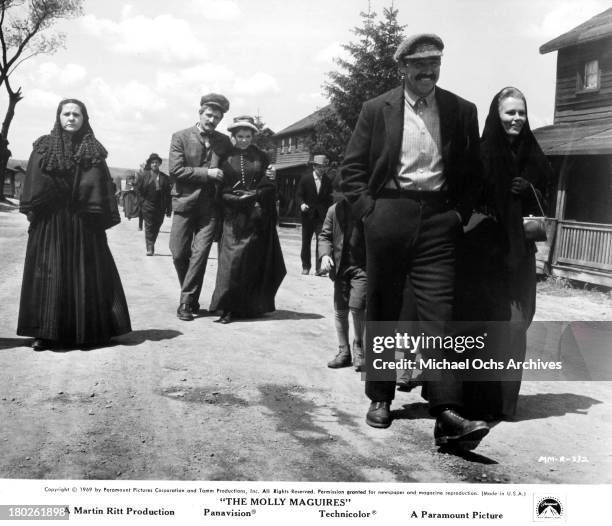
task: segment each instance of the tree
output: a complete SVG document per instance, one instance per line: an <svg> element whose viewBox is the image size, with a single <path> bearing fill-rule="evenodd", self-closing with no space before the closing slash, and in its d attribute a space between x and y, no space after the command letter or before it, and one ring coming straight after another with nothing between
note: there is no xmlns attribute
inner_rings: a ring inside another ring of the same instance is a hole
<svg viewBox="0 0 612 526"><path fill-rule="evenodd" d="M331 112L315 128L314 143L326 144L327 151L333 157L333 152L340 152L340 158L350 137L350 133L356 124L363 102L397 86L399 82L399 71L392 56L404 37L404 27L397 22L398 10L392 5L383 9L383 16L380 21L374 11L360 12L363 21L362 26L353 29L353 33L358 37L357 41L344 44L343 48L351 55L350 59L335 58L335 62L341 70L328 72L329 81L324 84L324 90L331 103Z"/></svg>
<svg viewBox="0 0 612 526"><path fill-rule="evenodd" d="M15 113L16 104L23 98L21 87L14 90L10 82L11 75L24 61L41 54L52 54L65 44L65 34L47 31L59 20L82 15L82 0L0 0L0 85L4 85L8 96L8 105L0 133L0 200L4 198L4 179L9 156L8 143L8 132Z"/></svg>
<svg viewBox="0 0 612 526"><path fill-rule="evenodd" d="M352 131L339 117L334 108L330 105L323 110L314 127L313 132L307 140L308 150L314 154L324 154L328 156L331 161L338 161L342 159L345 147L348 142Z"/></svg>
<svg viewBox="0 0 612 526"><path fill-rule="evenodd" d="M255 137L253 143L258 147L265 152L269 154L275 151L275 144L273 138L274 132L270 128L266 126L264 122L258 114L254 119L256 127L258 128L259 132Z"/></svg>

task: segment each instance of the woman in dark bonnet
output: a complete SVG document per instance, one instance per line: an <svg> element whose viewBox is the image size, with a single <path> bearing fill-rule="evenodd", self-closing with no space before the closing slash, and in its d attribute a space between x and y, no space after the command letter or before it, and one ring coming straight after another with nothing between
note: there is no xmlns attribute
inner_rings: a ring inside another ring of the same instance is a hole
<svg viewBox="0 0 612 526"><path fill-rule="evenodd" d="M479 207L481 213L473 215L484 220L465 235L459 247L457 281L457 318L461 320L474 320L499 322L490 325L487 348L493 360L507 364L509 360L524 361L526 353L526 333L534 317L536 306L536 284L535 243L524 236L523 217L528 215L541 216L544 196L552 171L529 126L526 99L522 92L513 87L505 87L493 98L486 121L481 142L481 154L485 184ZM478 418L499 419L512 419L515 415L521 381L521 371L504 370L502 381L475 382L470 387L472 401L465 405L476 409Z"/></svg>
<svg viewBox="0 0 612 526"><path fill-rule="evenodd" d="M219 245L218 268L215 288L209 311L221 310L221 316L217 321L224 324L231 322L234 317L253 317L275 310L275 295L285 275L286 270L276 227L276 186L266 175L269 164L268 156L252 143L257 128L251 116L239 116L228 128L235 142L234 148L219 162L224 175L222 192L223 208L223 231Z"/></svg>
<svg viewBox="0 0 612 526"><path fill-rule="evenodd" d="M113 193L112 180L106 163L107 151L94 135L85 105L76 99L67 99L60 102L52 132L36 140L29 160L20 207L22 213L27 214L30 224L21 295L17 334L34 337L33 348L39 350L60 346L89 346L106 344L111 337L132 331L125 297L117 269L107 243L105 230L121 222Z"/></svg>

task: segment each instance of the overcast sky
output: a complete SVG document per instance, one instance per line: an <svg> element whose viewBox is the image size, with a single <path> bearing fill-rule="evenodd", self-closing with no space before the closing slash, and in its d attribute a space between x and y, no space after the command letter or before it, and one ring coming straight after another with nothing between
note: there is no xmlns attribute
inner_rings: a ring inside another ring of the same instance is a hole
<svg viewBox="0 0 612 526"><path fill-rule="evenodd" d="M95 133L109 151L109 165L120 167L136 167L153 151L166 157L172 132L195 124L200 95L214 90L228 96L232 107L217 129L223 132L235 114L258 114L276 132L327 104L320 88L335 65L332 60L342 52L340 45L354 39L351 29L362 23L358 12L367 10L368 0L136 0L129 2L116 0L85 0L85 16L56 26L67 34L67 47L50 56L38 56L26 62L14 73L12 87L22 86L24 98L18 105L9 138L14 157L27 160L33 140L51 129L58 101L69 96L85 101ZM515 85L526 93L533 128L552 123L553 116L556 52L540 56L538 49L542 44L610 7L610 0L433 0L423 1L395 0L400 23L406 24L406 33L435 32L446 42L439 85L477 103L481 128L492 97L502 86ZM390 0L372 0L373 9L380 14ZM4 91L0 95L0 110L4 116L6 103Z"/></svg>

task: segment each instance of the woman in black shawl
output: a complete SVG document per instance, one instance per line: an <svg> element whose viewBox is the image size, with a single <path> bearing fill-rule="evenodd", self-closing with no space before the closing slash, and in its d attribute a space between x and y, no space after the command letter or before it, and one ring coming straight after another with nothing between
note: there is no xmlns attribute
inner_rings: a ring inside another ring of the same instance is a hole
<svg viewBox="0 0 612 526"><path fill-rule="evenodd" d="M253 317L275 310L275 295L286 273L284 261L276 228L276 186L266 175L269 162L267 155L251 143L257 130L252 117L240 115L228 128L235 142L235 146L219 164L224 174L222 191L223 207L223 231L219 245L218 268L215 288L209 311L221 310L221 316L217 321L224 324L232 322L234 316L243 317Z"/></svg>
<svg viewBox="0 0 612 526"><path fill-rule="evenodd" d="M458 266L457 319L505 322L492 324L487 345L492 359L507 364L509 359L524 361L526 352L526 333L534 317L536 304L536 286L535 243L526 239L523 227L523 217L529 215L542 216L540 208L551 172L550 166L530 129L525 97L517 88L505 87L494 97L486 120L481 143L481 153L485 182L484 191L478 208L488 217L471 232L467 232L459 249ZM470 385L471 401L465 405L474 408L480 418L499 419L511 419L515 415L521 380L521 371L503 370L503 381L476 382Z"/></svg>
<svg viewBox="0 0 612 526"><path fill-rule="evenodd" d="M112 181L106 162L107 152L94 136L85 105L76 99L67 99L60 102L52 132L36 140L29 161L19 210L27 216L30 224L21 295L17 334L34 337L33 348L39 350L60 346L89 346L106 344L111 337L131 331L128 309L118 272L108 246L105 230L120 222L117 204L113 194Z"/></svg>

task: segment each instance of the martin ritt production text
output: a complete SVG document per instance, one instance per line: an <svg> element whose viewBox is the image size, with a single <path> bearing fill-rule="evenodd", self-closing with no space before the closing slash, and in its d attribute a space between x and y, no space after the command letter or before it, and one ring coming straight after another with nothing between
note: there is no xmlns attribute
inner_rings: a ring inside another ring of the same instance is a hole
<svg viewBox="0 0 612 526"><path fill-rule="evenodd" d="M160 508L138 507L138 508L128 506L122 507L113 506L101 507L94 507L74 506L71 511L75 515L98 515L121 516L174 516L176 512L172 509Z"/></svg>

